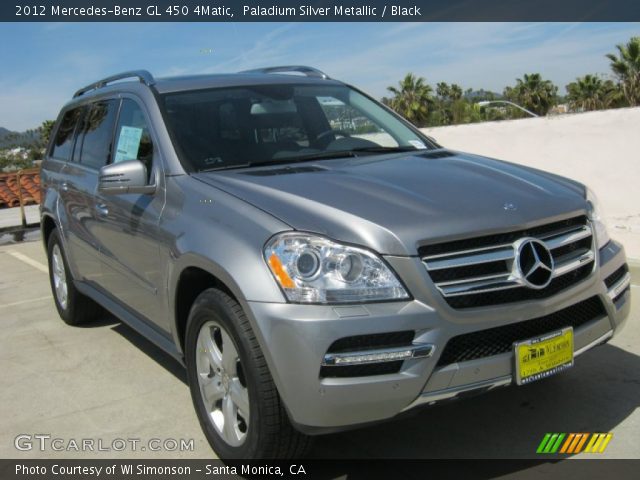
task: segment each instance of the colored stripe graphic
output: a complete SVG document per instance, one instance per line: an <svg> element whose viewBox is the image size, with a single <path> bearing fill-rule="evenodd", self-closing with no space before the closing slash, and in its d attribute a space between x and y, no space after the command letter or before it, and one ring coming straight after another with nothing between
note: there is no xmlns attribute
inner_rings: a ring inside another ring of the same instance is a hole
<svg viewBox="0 0 640 480"><path fill-rule="evenodd" d="M558 435L558 433L552 433L551 437L547 443L543 452L544 453L552 453L551 450L555 443L557 439Z"/></svg>
<svg viewBox="0 0 640 480"><path fill-rule="evenodd" d="M599 435L600 434L593 434L587 445L585 449L585 453L590 453L592 452L592 448Z"/></svg>
<svg viewBox="0 0 640 480"><path fill-rule="evenodd" d="M569 446L572 442L575 436L575 434L574 433L570 433L567 439L561 449L559 453L563 453L562 454L566 453Z"/></svg>
<svg viewBox="0 0 640 480"><path fill-rule="evenodd" d="M545 447L547 443L551 436L551 434L550 433L546 433L538 447L536 451L536 453L543 453Z"/></svg>
<svg viewBox="0 0 640 480"><path fill-rule="evenodd" d="M551 449L549 453L556 453L560 446L563 439L564 439L565 435L565 433L560 433L555 443Z"/></svg>
<svg viewBox="0 0 640 480"><path fill-rule="evenodd" d="M612 437L611 433L599 433L597 434L593 434L593 436L584 452L593 453L603 453L605 450Z"/></svg>
<svg viewBox="0 0 640 480"><path fill-rule="evenodd" d="M542 454L577 454L582 452L587 453L603 453L608 445L612 438L612 433L571 433L567 434L563 433L546 433L538 447L536 452Z"/></svg>
<svg viewBox="0 0 640 480"><path fill-rule="evenodd" d="M588 433L583 433L581 438L579 442L576 446L573 453L580 453L581 450L589 435Z"/></svg>
<svg viewBox="0 0 640 480"><path fill-rule="evenodd" d="M565 433L547 433L543 438L536 451L538 453L549 453L551 454L556 453L562 443L562 441L566 435Z"/></svg>
<svg viewBox="0 0 640 480"><path fill-rule="evenodd" d="M609 432L606 436L598 453L603 453L606 448L612 437L612 434L610 433Z"/></svg>
<svg viewBox="0 0 640 480"><path fill-rule="evenodd" d="M569 448L567 451L568 454L574 453L574 449L575 449L578 443L581 439L582 438L582 434L578 433L576 433L573 441L569 447Z"/></svg>

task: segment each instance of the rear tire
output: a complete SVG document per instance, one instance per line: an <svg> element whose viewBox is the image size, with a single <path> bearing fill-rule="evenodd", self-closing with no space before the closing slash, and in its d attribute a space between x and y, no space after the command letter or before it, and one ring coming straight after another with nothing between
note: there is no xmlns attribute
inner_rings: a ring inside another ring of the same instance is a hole
<svg viewBox="0 0 640 480"><path fill-rule="evenodd" d="M69 269L66 257L59 235L58 230L54 229L50 235L47 244L48 261L50 282L55 305L62 320L69 325L81 325L97 318L102 312L101 307L92 300L81 293L75 287L72 276Z"/></svg>
<svg viewBox="0 0 640 480"><path fill-rule="evenodd" d="M295 430L290 422L253 331L240 305L226 293L213 288L204 291L196 299L189 314L185 343L185 351L188 379L194 405L201 427L211 446L221 459L285 459L302 457L311 446L311 438Z"/></svg>

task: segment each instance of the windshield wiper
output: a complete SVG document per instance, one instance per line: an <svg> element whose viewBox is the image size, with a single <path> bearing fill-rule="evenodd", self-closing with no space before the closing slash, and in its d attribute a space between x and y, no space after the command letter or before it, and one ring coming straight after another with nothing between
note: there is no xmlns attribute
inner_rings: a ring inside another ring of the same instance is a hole
<svg viewBox="0 0 640 480"><path fill-rule="evenodd" d="M347 151L327 151L296 157L285 157L273 160L254 162L247 164L249 167L274 165L290 163L297 163L320 160L325 160L349 157L356 157L358 156L352 149Z"/></svg>
<svg viewBox="0 0 640 480"><path fill-rule="evenodd" d="M393 147L385 146L371 146L369 147L362 147L351 149L352 152L367 152L378 153L376 152L385 153L403 152L414 151L419 150L412 146L397 146Z"/></svg>
<svg viewBox="0 0 640 480"><path fill-rule="evenodd" d="M232 169L245 168L246 168L252 165L249 163L243 163L241 164L235 164L216 167L201 169L198 170L198 172L206 172L219 171Z"/></svg>
<svg viewBox="0 0 640 480"><path fill-rule="evenodd" d="M208 172L232 169L236 169L292 163L298 163L321 160L326 160L351 157L352 158L357 158L359 153L388 153L414 151L418 149L408 146L388 147L380 146L372 146L336 151L323 151L312 154L300 156L285 157L277 159L222 166L198 170L201 172Z"/></svg>

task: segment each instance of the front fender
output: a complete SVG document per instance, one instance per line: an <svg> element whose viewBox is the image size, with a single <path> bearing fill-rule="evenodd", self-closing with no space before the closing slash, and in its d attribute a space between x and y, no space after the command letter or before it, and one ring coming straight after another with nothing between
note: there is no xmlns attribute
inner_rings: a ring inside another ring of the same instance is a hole
<svg viewBox="0 0 640 480"><path fill-rule="evenodd" d="M285 224L261 210L235 197L188 176L176 177L167 177L167 204L162 217L161 228L169 241L167 276L168 308L174 318L170 322L176 345L180 346L176 313L176 300L177 288L181 275L187 268L194 267L205 271L215 277L227 287L247 312L250 301L261 302L284 303L285 299L263 258L264 243L275 233L291 229Z"/></svg>

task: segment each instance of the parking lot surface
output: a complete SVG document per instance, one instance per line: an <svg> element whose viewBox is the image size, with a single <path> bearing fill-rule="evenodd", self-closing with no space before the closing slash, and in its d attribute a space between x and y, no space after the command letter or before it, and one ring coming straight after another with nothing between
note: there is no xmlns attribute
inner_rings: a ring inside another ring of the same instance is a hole
<svg viewBox="0 0 640 480"><path fill-rule="evenodd" d="M194 412L182 367L131 329L107 314L83 328L66 326L59 318L51 298L44 250L40 240L0 245L0 361L3 367L0 384L0 458L215 458L202 434ZM410 417L351 432L318 437L312 456L322 458L535 458L537 446L546 432L613 432L613 437L602 458L640 458L640 288L633 286L632 312L624 331L612 341L577 358L575 367L557 376L522 387L507 387L484 395L424 410ZM18 450L15 445L16 436L39 434L58 438L61 451L39 448L39 441L33 441L31 450ZM79 443L84 439L92 439L111 450L77 452L71 440ZM193 450L182 450L166 440L193 440ZM127 448L121 451L113 450L115 439L127 439ZM139 440L134 451L128 439ZM594 455L580 454L573 458L588 458Z"/></svg>

